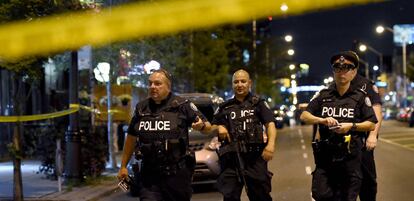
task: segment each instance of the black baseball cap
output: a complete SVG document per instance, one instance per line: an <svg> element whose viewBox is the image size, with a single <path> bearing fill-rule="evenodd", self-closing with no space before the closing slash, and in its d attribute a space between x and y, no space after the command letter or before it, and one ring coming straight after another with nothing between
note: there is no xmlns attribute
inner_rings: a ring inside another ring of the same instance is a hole
<svg viewBox="0 0 414 201"><path fill-rule="evenodd" d="M336 61L342 57L352 62L356 68L359 66L359 57L355 52L351 51L342 51L332 56L330 60L331 65L333 65L335 61Z"/></svg>

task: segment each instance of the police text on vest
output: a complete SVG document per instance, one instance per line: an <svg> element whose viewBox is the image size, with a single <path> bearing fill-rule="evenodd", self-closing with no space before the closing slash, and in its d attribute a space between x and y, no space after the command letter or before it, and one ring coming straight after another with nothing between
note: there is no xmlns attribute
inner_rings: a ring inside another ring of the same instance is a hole
<svg viewBox="0 0 414 201"><path fill-rule="evenodd" d="M139 125L139 130L151 131L155 131L159 130L164 131L169 131L170 129L170 121L141 121Z"/></svg>
<svg viewBox="0 0 414 201"><path fill-rule="evenodd" d="M352 108L343 108L327 107L323 107L322 110L322 116L336 117L349 118L354 118L354 109Z"/></svg>

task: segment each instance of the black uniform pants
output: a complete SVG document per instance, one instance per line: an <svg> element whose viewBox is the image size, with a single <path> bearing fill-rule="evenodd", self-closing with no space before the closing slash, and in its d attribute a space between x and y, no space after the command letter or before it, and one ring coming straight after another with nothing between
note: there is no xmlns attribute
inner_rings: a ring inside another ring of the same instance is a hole
<svg viewBox="0 0 414 201"><path fill-rule="evenodd" d="M362 170L363 176L361 189L359 195L361 201L376 201L377 187L376 174L376 170L374 157L374 153L375 152L366 150L362 152L362 162L361 160L362 166Z"/></svg>
<svg viewBox="0 0 414 201"><path fill-rule="evenodd" d="M269 172L267 166L267 162L261 157L260 153L256 153L244 158L245 166L245 178L247 189L247 194L250 201L271 201L272 199L270 195L271 189L271 181L272 173ZM223 201L240 201L240 197L244 186L244 182L240 174L242 174L238 169L234 162L236 155L230 154L225 157L220 159L222 164L222 171L218 178L217 185L219 190L223 195ZM223 165L224 161L229 162L234 161Z"/></svg>
<svg viewBox="0 0 414 201"><path fill-rule="evenodd" d="M360 157L353 158L355 159L339 162L330 163L329 166L319 167L317 166L312 175L312 197L317 201L356 201L361 186L362 178L361 166L360 161Z"/></svg>
<svg viewBox="0 0 414 201"><path fill-rule="evenodd" d="M139 193L140 201L191 201L192 192L191 183L193 171L185 167L185 168L178 169L175 175L157 177L153 178L149 176L143 177L142 186ZM159 178L159 181L154 181L155 178Z"/></svg>

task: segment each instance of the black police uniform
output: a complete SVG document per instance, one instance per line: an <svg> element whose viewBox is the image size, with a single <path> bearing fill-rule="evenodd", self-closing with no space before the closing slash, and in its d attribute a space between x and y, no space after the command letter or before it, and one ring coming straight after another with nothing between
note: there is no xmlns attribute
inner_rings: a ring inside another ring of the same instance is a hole
<svg viewBox="0 0 414 201"><path fill-rule="evenodd" d="M321 139L319 143L313 144L315 158L316 168L313 173L312 186L312 195L315 200L320 201L331 200L350 201L355 201L360 189L362 176L361 167L361 158L362 140L363 132L350 131L350 141L346 141L345 135L336 133L323 124L319 125ZM316 116L324 118L328 117L332 117L341 122L352 122L357 123L365 121L377 122L376 118L369 99L362 90L357 90L351 85L347 92L341 96L336 89L336 85L332 84L329 88L321 90L319 94L308 104L307 111Z"/></svg>
<svg viewBox="0 0 414 201"><path fill-rule="evenodd" d="M220 162L222 170L218 178L217 184L219 191L224 195L224 201L239 201L243 186L247 185L247 194L250 200L256 200L265 201L272 200L270 195L271 189L271 181L272 173L268 172L267 162L261 156L263 150L266 145L263 140L263 125L270 122L274 122L274 117L266 102L258 97L249 93L242 103L235 98L231 99L222 104L217 111L213 120L213 124L224 125L228 130L232 142L224 141L222 144L218 153L220 157Z"/></svg>
<svg viewBox="0 0 414 201"><path fill-rule="evenodd" d="M362 169L363 177L362 184L359 196L361 201L375 201L377 192L376 170L373 150L369 150L363 149L362 156ZM378 90L375 85L372 81L358 74L351 82L351 85L355 85L353 86L366 92L372 103L371 105L382 104L381 99L379 95ZM367 135L365 139L368 137Z"/></svg>
<svg viewBox="0 0 414 201"><path fill-rule="evenodd" d="M141 201L162 201L189 201L192 195L191 180L195 165L195 161L194 154L188 151L188 129L196 119L198 115L204 121L206 121L205 117L199 112L194 104L184 99L170 93L166 99L160 104L156 104L153 100L149 98L137 104L135 112L128 129L128 134L133 135L138 137L138 148L142 155L142 167L140 171L140 184L139 196Z"/></svg>

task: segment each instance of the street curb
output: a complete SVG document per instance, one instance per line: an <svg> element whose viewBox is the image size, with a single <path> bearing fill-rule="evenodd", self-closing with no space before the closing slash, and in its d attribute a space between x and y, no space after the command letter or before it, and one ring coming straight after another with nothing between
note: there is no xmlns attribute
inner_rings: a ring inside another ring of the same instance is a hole
<svg viewBox="0 0 414 201"><path fill-rule="evenodd" d="M25 198L26 201L70 201L74 200L79 201L96 201L115 192L118 188L117 185L117 181L107 181L97 185L93 186L75 187L71 190L65 190L61 192L57 192L46 195L41 197L35 198ZM13 199L6 200L1 201L8 201Z"/></svg>

